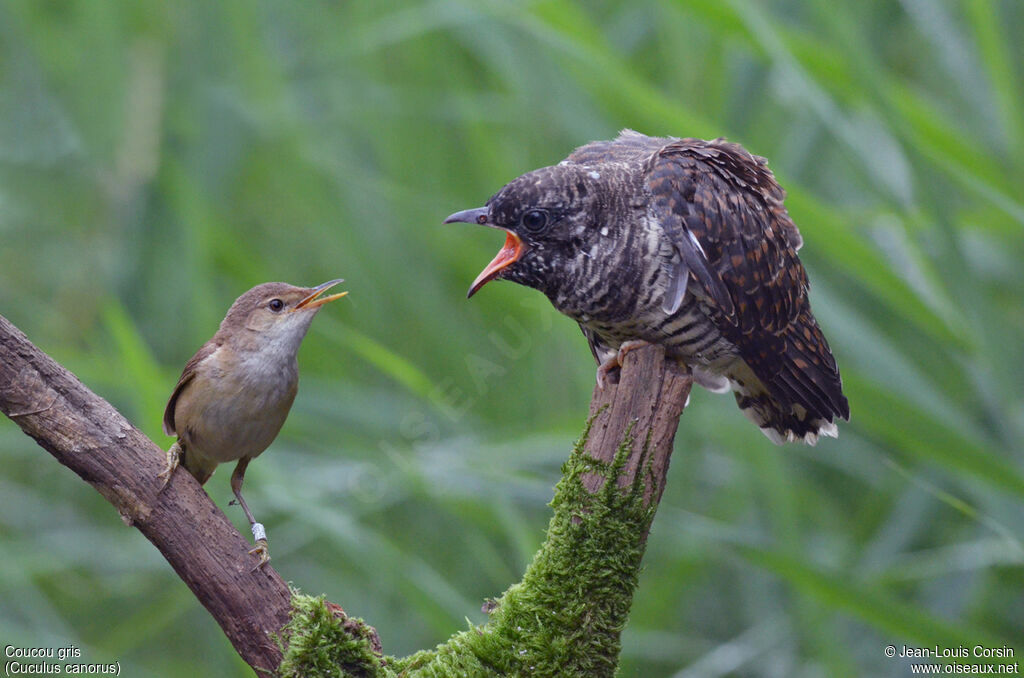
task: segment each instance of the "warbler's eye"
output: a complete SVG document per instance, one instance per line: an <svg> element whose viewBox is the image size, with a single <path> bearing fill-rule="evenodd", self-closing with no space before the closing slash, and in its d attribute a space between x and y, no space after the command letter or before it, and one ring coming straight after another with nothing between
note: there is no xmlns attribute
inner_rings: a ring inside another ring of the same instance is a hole
<svg viewBox="0 0 1024 678"><path fill-rule="evenodd" d="M548 222L548 214L545 210L537 209L533 209L524 213L521 218L522 225L525 230L532 233L536 233L544 229Z"/></svg>
<svg viewBox="0 0 1024 678"><path fill-rule="evenodd" d="M275 298L270 300L268 304L269 309L276 313L281 311L284 307L284 303L281 299Z"/></svg>

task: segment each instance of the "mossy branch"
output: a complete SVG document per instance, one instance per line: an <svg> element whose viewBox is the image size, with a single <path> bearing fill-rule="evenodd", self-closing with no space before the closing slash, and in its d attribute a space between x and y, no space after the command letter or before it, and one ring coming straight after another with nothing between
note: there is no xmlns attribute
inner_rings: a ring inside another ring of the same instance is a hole
<svg viewBox="0 0 1024 678"><path fill-rule="evenodd" d="M648 532L664 486L674 436L692 381L655 346L628 353L619 384L594 392L589 422L567 461L552 504L553 514L545 542L520 581L491 606L488 623L459 633L437 648L400 659L383 658L375 630L325 600L292 592L270 567L253 573L245 540L188 474L175 474L165 492L157 492L164 453L115 410L40 350L4 318L0 316L0 409L61 462L91 484L116 507L125 522L139 530L156 546L219 623L241 656L260 674L288 676L430 677L481 676L613 676L618 662L621 632L627 620Z"/></svg>
<svg viewBox="0 0 1024 678"><path fill-rule="evenodd" d="M135 527L155 546L218 623L241 657L261 675L276 672L283 656L275 637L291 618L292 595L282 577L269 566L254 572L249 543L188 473L176 473L163 491L158 477L166 454L106 401L88 389L76 377L45 354L4 317L0 316L0 410L53 456L100 492L115 508L125 524ZM330 613L345 616L336 605Z"/></svg>
<svg viewBox="0 0 1024 678"><path fill-rule="evenodd" d="M350 674L410 678L452 678L459 676L553 676L590 678L614 675L618 662L621 631L626 624L650 525L663 490L674 436L692 381L672 362L665 362L662 348L650 347L628 353L620 383L603 391L595 389L588 424L565 465L552 502L553 512L545 542L519 583L512 586L489 608L491 617L486 624L458 633L437 648L388 662L375 672ZM334 666L355 655L335 655ZM309 618L327 619L320 611ZM307 661L299 654L295 661Z"/></svg>

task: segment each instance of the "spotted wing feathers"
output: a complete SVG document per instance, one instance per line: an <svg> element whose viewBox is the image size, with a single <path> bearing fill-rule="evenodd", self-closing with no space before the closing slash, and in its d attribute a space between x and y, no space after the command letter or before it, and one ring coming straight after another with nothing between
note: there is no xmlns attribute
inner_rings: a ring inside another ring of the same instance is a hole
<svg viewBox="0 0 1024 678"><path fill-rule="evenodd" d="M746 333L760 327L773 332L792 322L806 293L807 277L795 253L799 235L781 204L784 193L762 162L735 144L685 139L668 144L652 157L647 174L652 210L700 286L696 289L727 321Z"/></svg>
<svg viewBox="0 0 1024 678"><path fill-rule="evenodd" d="M849 405L842 393L840 376L829 346L809 309L807 275L796 253L802 245L802 236L783 205L785 195L763 158L751 154L739 145L720 140L658 138L624 130L616 140L590 143L575 150L564 162L598 166L605 163L632 165L642 174L649 216L660 224L678 254L674 278L665 293L663 309L670 314L678 310L688 289L707 308L711 320L740 353L744 366L729 376L741 409L776 442L798 439L814 442L819 434L835 435L835 417L849 418Z"/></svg>
<svg viewBox="0 0 1024 678"><path fill-rule="evenodd" d="M651 157L647 178L652 208L688 268L697 293L711 311L712 320L734 345L764 388L754 385L736 388L740 405L754 406L762 428L772 427L786 439L815 437L819 427L827 432L835 417L849 418L849 411L834 358L810 310L807 297L808 279L796 252L803 240L783 205L784 193L762 159L747 152L737 144L682 138L665 145ZM756 403L760 390L767 390L768 403Z"/></svg>

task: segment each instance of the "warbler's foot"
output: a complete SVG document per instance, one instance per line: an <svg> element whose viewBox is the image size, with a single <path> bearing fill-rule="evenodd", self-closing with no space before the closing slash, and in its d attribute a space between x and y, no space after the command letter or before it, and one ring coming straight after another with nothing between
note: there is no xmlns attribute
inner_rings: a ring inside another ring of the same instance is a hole
<svg viewBox="0 0 1024 678"><path fill-rule="evenodd" d="M618 350L613 356L601 363L597 369L596 378L598 387L603 390L609 381L613 383L617 383L617 377L613 380L608 379L610 374L621 368L623 360L628 352L651 344L644 340L631 340L623 343Z"/></svg>
<svg viewBox="0 0 1024 678"><path fill-rule="evenodd" d="M270 559L265 529L261 522L251 522L251 528L255 544L254 548L248 552L258 558L258 562L252 571L260 570Z"/></svg>
<svg viewBox="0 0 1024 678"><path fill-rule="evenodd" d="M166 453L166 462L164 470L156 477L161 481L160 492L167 486L175 470L179 465L182 450L178 441L175 441Z"/></svg>
<svg viewBox="0 0 1024 678"><path fill-rule="evenodd" d="M270 561L267 539L258 539L253 549L249 550L249 554L255 556L259 562L252 568L252 572L259 570Z"/></svg>

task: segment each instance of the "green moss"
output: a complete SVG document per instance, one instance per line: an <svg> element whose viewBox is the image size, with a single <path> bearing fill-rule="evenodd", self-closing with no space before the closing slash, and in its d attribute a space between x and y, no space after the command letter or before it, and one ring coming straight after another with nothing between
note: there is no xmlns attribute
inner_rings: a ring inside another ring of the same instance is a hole
<svg viewBox="0 0 1024 678"><path fill-rule="evenodd" d="M373 643L370 630L360 619L350 618L342 620L335 616L325 603L324 597L312 597L292 590L292 618L282 630L281 642L283 657L278 673L283 678L314 678L318 677L357 678L368 678L385 675L381 668L381 659L372 651Z"/></svg>
<svg viewBox="0 0 1024 678"><path fill-rule="evenodd" d="M449 678L455 676L612 676L616 671L620 646L620 634L627 621L644 549L644 540L655 510L643 504L643 473L638 473L632 486L621 490L617 484L633 443L629 430L611 465L593 460L583 450L592 419L565 466L552 503L554 510L546 540L525 573L522 582L509 588L497 603L488 624L459 633L438 648L395 661L391 666L400 676ZM585 490L581 481L586 473L596 473L607 479L602 489L593 495Z"/></svg>
<svg viewBox="0 0 1024 678"><path fill-rule="evenodd" d="M286 647L281 676L383 676L407 678L440 678L500 676L550 676L591 678L614 675L618 662L621 632L626 623L638 577L645 539L655 508L645 505L643 477L648 471L646 463L629 488L617 487L633 442L630 426L611 464L598 462L584 452L592 418L565 465L552 502L554 511L544 545L531 562L521 582L510 587L496 603L487 624L460 632L433 650L422 651L405 658L381 660L372 653L369 638L350 635L350 624L343 624L325 607L323 599L293 594L294 616L285 633ZM584 474L600 474L605 480L602 489L592 495L581 484Z"/></svg>

